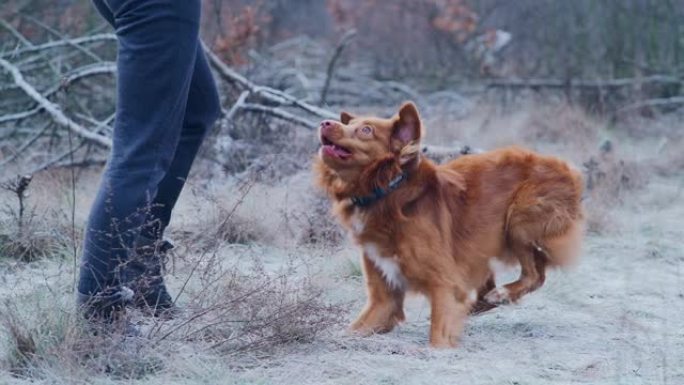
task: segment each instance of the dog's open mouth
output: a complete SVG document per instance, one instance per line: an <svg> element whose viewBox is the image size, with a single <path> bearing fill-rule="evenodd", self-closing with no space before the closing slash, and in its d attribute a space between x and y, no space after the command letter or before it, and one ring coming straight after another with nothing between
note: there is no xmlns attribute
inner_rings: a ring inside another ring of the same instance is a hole
<svg viewBox="0 0 684 385"><path fill-rule="evenodd" d="M349 150L345 148L334 143L330 140L324 136L321 136L322 150L323 154L332 157L340 159L345 159L349 158L352 154Z"/></svg>

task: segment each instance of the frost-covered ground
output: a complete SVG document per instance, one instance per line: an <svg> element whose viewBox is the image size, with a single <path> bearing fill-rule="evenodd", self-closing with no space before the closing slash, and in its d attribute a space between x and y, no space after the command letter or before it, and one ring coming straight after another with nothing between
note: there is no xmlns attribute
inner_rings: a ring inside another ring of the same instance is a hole
<svg viewBox="0 0 684 385"><path fill-rule="evenodd" d="M347 336L341 326L311 343L286 345L264 357L248 354L228 357L192 349L176 352L169 357L169 367L139 383L373 384L680 384L684 383L684 246L684 180L655 180L622 208L614 212L615 229L604 235L588 235L582 260L575 269L552 273L543 288L527 297L519 305L504 307L470 319L460 348L438 351L428 348L429 308L424 298L416 296L407 299L407 322L389 334L363 338ZM315 266L315 276L330 301L352 302L349 318L363 305L363 287L359 276L347 273L349 261L357 257L353 245L347 245L327 256L325 250L298 248L247 246L226 248L221 257L227 260L244 258L245 254L259 256L270 269L276 270L292 253L298 253ZM66 289L70 277L56 274L66 269L53 260L26 267L2 270L2 295L14 298L20 294L51 297L46 288ZM6 373L0 379L0 383L25 382ZM41 379L46 383L84 380L56 377ZM114 379L104 376L87 380L106 384ZM176 289L184 274L180 273L170 281ZM58 297L68 301L68 293L65 289Z"/></svg>

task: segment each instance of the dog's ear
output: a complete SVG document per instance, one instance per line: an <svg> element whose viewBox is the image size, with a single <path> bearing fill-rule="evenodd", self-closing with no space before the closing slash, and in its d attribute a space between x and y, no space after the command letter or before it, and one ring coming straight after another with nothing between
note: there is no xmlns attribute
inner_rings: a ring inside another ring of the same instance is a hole
<svg viewBox="0 0 684 385"><path fill-rule="evenodd" d="M391 148L393 152L400 152L402 164L418 156L420 141L422 137L422 125L417 108L413 102L406 102L401 106L392 129L391 144Z"/></svg>
<svg viewBox="0 0 684 385"><path fill-rule="evenodd" d="M346 125L349 124L350 121L354 119L354 116L347 112L342 111L340 115L340 121L341 123Z"/></svg>

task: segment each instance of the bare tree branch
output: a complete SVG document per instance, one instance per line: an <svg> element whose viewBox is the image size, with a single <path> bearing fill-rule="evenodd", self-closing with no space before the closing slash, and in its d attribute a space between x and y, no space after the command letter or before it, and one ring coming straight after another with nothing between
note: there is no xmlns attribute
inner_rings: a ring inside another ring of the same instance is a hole
<svg viewBox="0 0 684 385"><path fill-rule="evenodd" d="M46 99L53 95L63 87L67 86L80 79L91 76L103 74L112 74L116 73L116 64L112 62L103 62L89 65L78 68L65 75L61 80L41 95ZM24 119L30 117L43 110L43 106L39 104L37 106L28 110L12 114L0 116L0 124L12 121Z"/></svg>
<svg viewBox="0 0 684 385"><path fill-rule="evenodd" d="M60 83L63 87L69 85L75 81L85 77L87 77L104 74L115 74L117 69L116 63L112 62L99 62L101 63L96 63L77 68L65 75L62 79Z"/></svg>
<svg viewBox="0 0 684 385"><path fill-rule="evenodd" d="M270 87L258 86L251 82L228 66L209 49L203 45L210 62L218 72L220 76L230 83L235 84L244 90L247 90L254 95L256 95L271 103L287 106L295 107L322 118L336 118L338 115L331 112L298 99L288 94Z"/></svg>
<svg viewBox="0 0 684 385"><path fill-rule="evenodd" d="M38 45L35 45L3 53L0 53L0 58L14 57L23 54L63 47L68 46L83 45L97 42L108 41L116 41L116 35L109 33L103 33L90 36L86 36L72 39L58 40Z"/></svg>
<svg viewBox="0 0 684 385"><path fill-rule="evenodd" d="M4 59L0 59L0 66L12 76L15 82L26 94L40 105L52 118L56 123L67 128L82 137L110 149L112 142L110 138L94 133L90 131L73 121L64 114L59 106L51 102L37 91L34 87L25 80L19 69Z"/></svg>

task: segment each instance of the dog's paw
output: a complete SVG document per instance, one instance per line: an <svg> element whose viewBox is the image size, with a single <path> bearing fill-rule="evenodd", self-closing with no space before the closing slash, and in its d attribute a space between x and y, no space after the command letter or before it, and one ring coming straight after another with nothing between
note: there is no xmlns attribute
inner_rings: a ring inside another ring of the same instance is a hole
<svg viewBox="0 0 684 385"><path fill-rule="evenodd" d="M376 333L375 332L372 328L362 325L355 323L353 323L347 327L346 332L349 335L359 337L367 337L372 335Z"/></svg>
<svg viewBox="0 0 684 385"><path fill-rule="evenodd" d="M498 287L493 289L485 295L484 300L490 304L495 305L503 305L512 303L510 296L509 290L504 287Z"/></svg>
<svg viewBox="0 0 684 385"><path fill-rule="evenodd" d="M489 311L490 310L497 308L497 304L493 304L483 299L482 300L478 300L476 303L471 306L469 314L472 315L478 315Z"/></svg>

